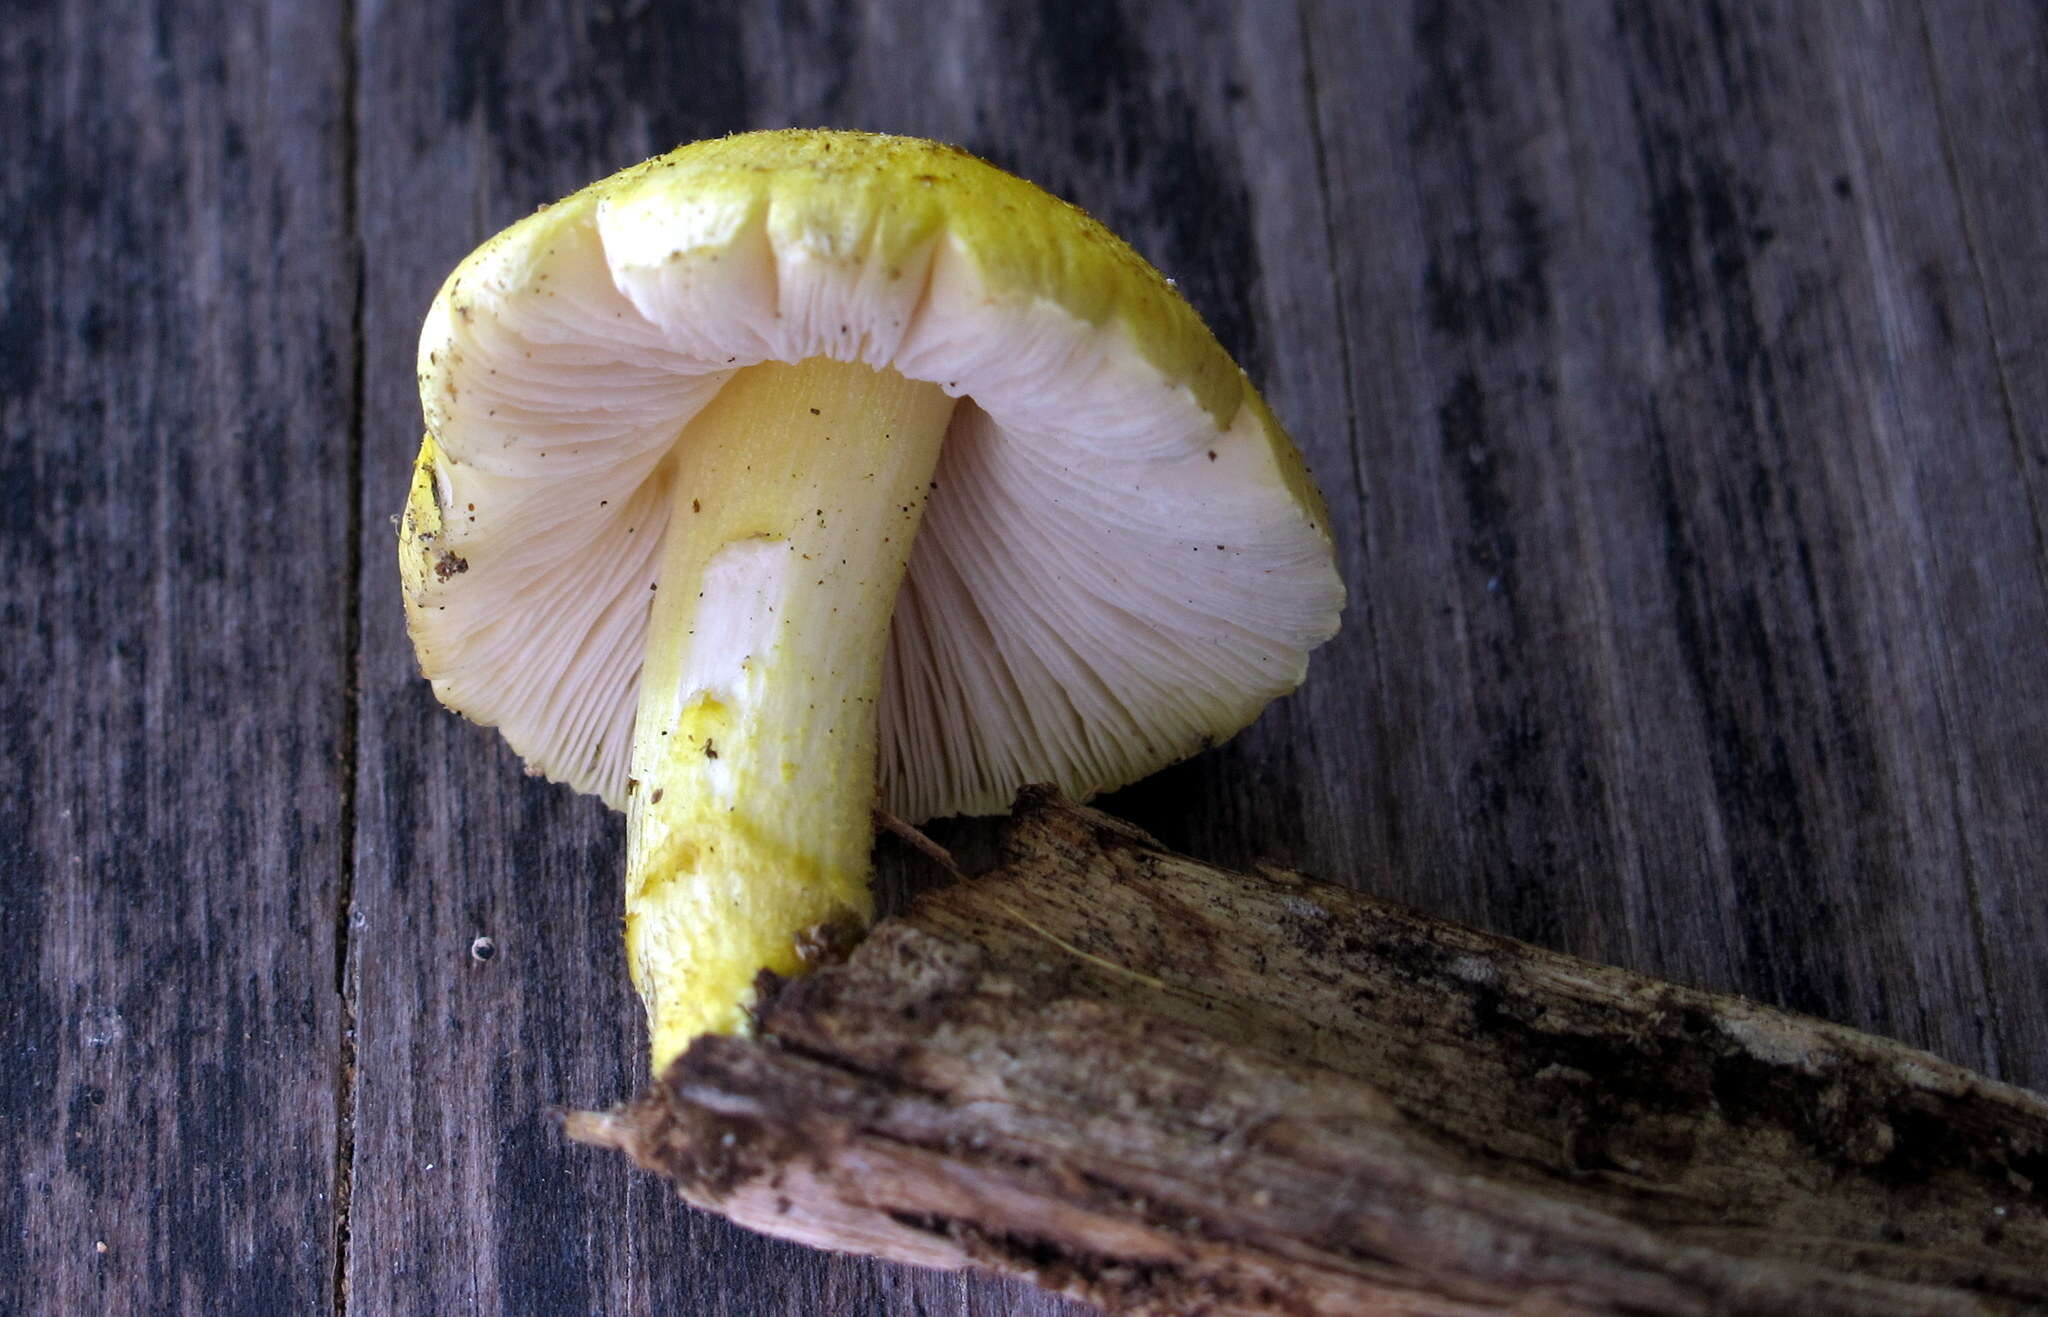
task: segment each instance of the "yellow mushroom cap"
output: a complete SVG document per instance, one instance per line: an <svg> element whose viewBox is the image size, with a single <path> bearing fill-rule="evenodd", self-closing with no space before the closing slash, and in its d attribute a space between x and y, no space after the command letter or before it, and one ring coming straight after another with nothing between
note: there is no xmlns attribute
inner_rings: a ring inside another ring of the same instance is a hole
<svg viewBox="0 0 2048 1317"><path fill-rule="evenodd" d="M1321 501L1287 436L1197 314L1151 266L1084 212L957 149L916 139L794 129L698 142L624 171L508 227L467 258L439 292L422 331L418 374L427 428L399 536L407 615L420 665L443 703L499 730L536 771L622 806L650 596L672 495L656 474L681 432L734 372L764 361L833 357L932 382L959 399L893 620L880 714L881 782L888 807L907 819L1002 811L1022 783L1052 780L1077 799L1128 783L1238 730L1303 678L1309 650L1334 633L1343 599Z"/></svg>

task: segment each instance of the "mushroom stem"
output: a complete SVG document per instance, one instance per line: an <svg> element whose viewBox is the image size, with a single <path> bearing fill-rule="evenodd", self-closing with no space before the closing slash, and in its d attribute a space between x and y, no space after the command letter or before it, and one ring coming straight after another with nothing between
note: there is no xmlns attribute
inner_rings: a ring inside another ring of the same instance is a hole
<svg viewBox="0 0 2048 1317"><path fill-rule="evenodd" d="M765 363L740 370L691 424L668 473L672 502L643 663L629 783L626 939L632 977L647 1007L656 1074L700 1033L743 1031L759 971L797 974L820 947L868 922L879 697L891 616L954 401L936 386L865 366L817 358L795 364Z"/></svg>

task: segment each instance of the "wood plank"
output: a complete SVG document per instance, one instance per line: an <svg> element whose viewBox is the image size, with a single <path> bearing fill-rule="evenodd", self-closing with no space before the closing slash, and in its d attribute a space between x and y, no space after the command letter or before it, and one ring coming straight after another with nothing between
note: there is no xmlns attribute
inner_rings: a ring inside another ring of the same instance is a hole
<svg viewBox="0 0 2048 1317"><path fill-rule="evenodd" d="M686 1215L653 1189L564 1148L546 1109L579 1094L620 1092L632 1084L642 1045L619 947L621 834L600 804L525 778L494 733L449 716L417 678L398 605L395 538L384 517L400 508L421 423L411 360L422 314L446 272L480 239L525 212L670 141L728 131L746 106L734 20L709 5L678 13L557 6L522 15L478 4L367 6L360 12L359 176L365 268L366 405L361 601L364 624L356 908L350 951L357 1026L354 1163L347 1262L347 1309L363 1313L472 1309L512 1313L722 1311L757 1291L818 1311L875 1306L870 1295L722 1223ZM477 937L492 939L492 959L472 955Z"/></svg>
<svg viewBox="0 0 2048 1317"><path fill-rule="evenodd" d="M356 1184L351 1213L350 1307L367 1312L462 1304L504 1311L880 1311L923 1296L926 1277L884 1273L870 1262L822 1259L685 1211L659 1190L560 1142L549 1104L631 1091L645 1065L641 1016L625 977L619 934L623 854L618 824L597 802L527 780L493 733L457 722L416 679L396 602L395 551L388 527L374 521L365 529L363 733L355 980L359 986ZM384 7L364 13L360 100L365 246L372 252L365 311L369 380L365 499L396 511L419 422L409 357L421 314L444 274L477 241L537 204L671 144L748 126L752 91L740 23L729 8L576 10L521 24L482 7ZM492 937L496 956L480 963L469 952L474 937Z"/></svg>
<svg viewBox="0 0 2048 1317"><path fill-rule="evenodd" d="M219 13L173 0L139 6L116 22L87 2L9 6L0 29L0 341L0 868L0 1026L10 1061L0 1079L0 1306L7 1312L320 1313L331 1300L337 1073L336 906L343 876L353 343L341 25L336 6L285 1Z"/></svg>
<svg viewBox="0 0 2048 1317"><path fill-rule="evenodd" d="M365 475L362 895L351 963L366 1028L353 1266L359 1304L1012 1311L1019 1292L797 1255L676 1212L658 1192L557 1146L539 1107L622 1092L634 1074L615 1022L633 1017L614 947L616 837L596 810L515 780L487 734L450 724L412 687L382 569L410 426L408 344L433 282L472 241L534 202L674 140L756 123L840 122L956 138L1091 205L1179 277L1294 427L1330 493L1355 608L1312 685L1241 740L1115 801L1175 844L1237 863L1262 855L1364 878L1373 889L1565 947L1875 1025L2025 1082L2048 1083L2047 914L2028 889L2040 856L2044 589L2041 304L2043 19L2014 6L1315 7L1196 5L1163 16L997 4L942 16L882 3L860 6L361 13L371 441ZM1 26L0 104L21 148L0 162L4 718L15 785L0 803L0 1011L31 1065L1 1087L1 1276L56 1306L320 1307L334 1116L332 946L342 768L350 335L340 7L285 3L223 20L168 4L116 26L72 5L16 7ZM288 469L314 472L285 513L264 510ZM222 885L221 856L272 881ZM493 962L466 958L475 931L498 938ZM226 1004L212 1028L193 1022L191 1001Z"/></svg>
<svg viewBox="0 0 2048 1317"><path fill-rule="evenodd" d="M1946 218L1966 232L1969 263L1918 267L1902 299L1917 315L1916 356L1947 361L1958 338L1968 344L1969 376L1956 381L1971 433L1981 444L2009 444L2006 472L1990 489L1974 487L1938 458L1925 464L1950 501L1944 528L1943 623L1960 662L1950 717L1963 729L1955 768L1960 806L1970 824L1995 1028L2005 1069L2021 1082L2048 1087L2048 967L2039 950L2048 944L2048 907L2038 898L2044 835L2048 835L2048 775L2041 771L2040 749L2048 736L2048 707L2023 693L2041 691L2044 624L2038 602L2048 570L2048 355L2041 309L2048 304L2048 194L2036 165L2048 154L2048 10L1993 4L1922 6L1917 21L1929 47L1938 135L1926 148L1948 171L1959 215ZM2016 518L2009 504L2022 490L2034 529L2030 546L2019 533L1989 544L1976 530L1988 515ZM1874 102L1871 117L1889 122L1887 106Z"/></svg>
<svg viewBox="0 0 2048 1317"><path fill-rule="evenodd" d="M1923 282L1969 272L1953 184L1940 167L1933 93L1918 31L1884 7L1655 5L1608 8L1422 4L1410 15L1379 7L1311 6L1310 45L1338 233L1334 249L1359 403L1358 463L1370 517L1354 620L1370 619L1379 685L1352 757L1374 889L1520 937L1870 1027L2022 1081L2039 1082L2041 978L1985 967L1978 897L2021 852L1985 850L2027 816L2048 737L2030 704L2045 608L2033 522L1995 395L1991 342L1973 325L1938 350ZM1987 800L1972 781L2003 770L2026 782ZM1339 871L1309 825L1306 868Z"/></svg>
<svg viewBox="0 0 2048 1317"><path fill-rule="evenodd" d="M1986 165L1961 201L1926 130L1939 92L1977 123L2017 95L1966 29L1951 55L1990 109L1969 111L1954 67L1935 85L1922 38L1892 10L1821 7L1330 6L1192 5L1157 14L994 3L960 9L792 4L593 12L366 7L361 48L368 414L364 498L395 510L416 417L408 360L418 316L442 274L475 241L535 203L675 141L743 127L826 122L952 138L1089 206L1177 277L1294 429L1329 494L1354 607L1307 688L1234 743L1110 801L1175 847L1234 864L1268 856L1545 944L1878 1027L1970 1064L2039 1084L2047 983L1989 929L2024 928L2039 813L2041 574L2023 460L1991 402L2026 338L2021 300L1971 326L1952 307L2007 296L1972 269L1958 220L2007 185ZM362 538L365 650L356 962L362 1063L350 1271L356 1304L730 1311L1028 1311L1022 1293L802 1254L732 1232L553 1142L539 1113L551 1101L601 1101L631 1089L640 1063L616 940L617 827L592 805L525 782L489 733L454 724L412 679L375 516ZM501 948L488 965L465 958L478 933Z"/></svg>
<svg viewBox="0 0 2048 1317"><path fill-rule="evenodd" d="M1291 268L1303 206L1318 234L1297 31L1287 10L1211 4L1149 18L1002 4L944 14L885 4L822 8L794 5L606 11L586 20L507 22L487 8L372 7L363 11L362 163L369 393L364 491L372 508L397 508L417 418L408 354L419 316L442 275L472 244L535 204L674 142L746 127L830 123L954 139L1091 206L1177 276L1230 344L1257 362L1289 333L1273 318L1294 304L1327 321L1332 312L1320 267ZM618 949L618 829L595 805L522 780L492 734L454 722L414 679L386 566L394 551L374 517L363 538L365 655L356 955L360 1079L350 1266L352 1305L374 1312L426 1296L518 1311L570 1310L1052 1312L1068 1307L1011 1283L963 1280L802 1253L678 1210L653 1186L543 1136L548 1103L608 1101L637 1087L640 1030ZM1307 393L1339 384L1333 337L1319 353L1274 352L1277 404L1303 412L1318 405ZM1272 169L1272 138L1292 143L1295 187L1259 206L1244 179L1253 159ZM486 933L501 949L487 966L466 959L469 939ZM905 96L906 69L944 94Z"/></svg>
<svg viewBox="0 0 2048 1317"><path fill-rule="evenodd" d="M2037 1311L2048 1302L2048 1220L2033 1184L2048 1157L2048 1100L1885 1039L1491 936L1295 874L1237 874L1165 851L1125 823L1028 789L995 873L948 887L875 929L847 961L770 992L756 1038L701 1038L633 1105L571 1118L571 1132L671 1177L685 1196L777 1236L941 1266L990 1268L1131 1311L1266 1313L1967 1313Z"/></svg>

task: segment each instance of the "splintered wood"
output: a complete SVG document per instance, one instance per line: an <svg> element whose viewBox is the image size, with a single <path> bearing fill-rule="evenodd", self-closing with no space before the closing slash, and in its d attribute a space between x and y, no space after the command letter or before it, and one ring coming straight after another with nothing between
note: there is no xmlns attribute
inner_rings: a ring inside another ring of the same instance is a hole
<svg viewBox="0 0 2048 1317"><path fill-rule="evenodd" d="M941 891L873 932L847 961L768 994L756 1038L701 1038L637 1104L571 1118L569 1131L673 1178L687 1200L772 1235L929 1266L995 1270L1123 1312L1943 1313L2021 1311L2048 1304L2048 1101L1881 1038L1495 938L1286 873L1232 874L1165 851L1137 830L1043 792L1026 793L997 872Z"/></svg>

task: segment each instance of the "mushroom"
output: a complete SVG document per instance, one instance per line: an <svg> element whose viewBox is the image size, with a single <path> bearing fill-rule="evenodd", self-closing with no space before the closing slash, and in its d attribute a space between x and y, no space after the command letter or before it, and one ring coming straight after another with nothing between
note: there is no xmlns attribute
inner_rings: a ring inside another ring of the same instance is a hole
<svg viewBox="0 0 2048 1317"><path fill-rule="evenodd" d="M408 624L422 670L445 705L500 731L533 771L602 797L628 814L626 937L633 979L646 1004L657 1071L700 1032L744 1030L758 972L798 973L819 945L865 926L876 802L907 821L1002 811L1021 784L1049 780L1077 800L1128 783L1234 733L1303 678L1308 651L1333 633L1343 597L1320 498L1289 440L1242 373L1168 281L1082 211L959 150L913 138L781 130L696 143L629 169L515 223L464 260L437 295L421 333L419 377L426 427L399 535Z"/></svg>

